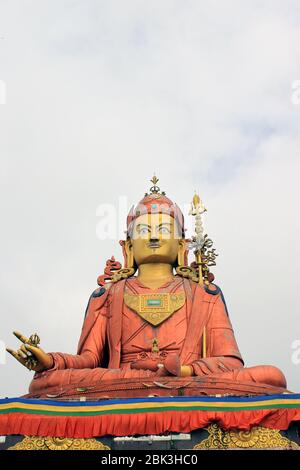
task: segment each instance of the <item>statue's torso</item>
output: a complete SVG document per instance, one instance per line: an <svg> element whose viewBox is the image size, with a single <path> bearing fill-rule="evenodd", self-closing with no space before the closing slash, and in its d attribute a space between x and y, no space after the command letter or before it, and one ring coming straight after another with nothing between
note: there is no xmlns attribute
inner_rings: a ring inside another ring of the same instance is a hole
<svg viewBox="0 0 300 470"><path fill-rule="evenodd" d="M129 364L132 360L142 358L151 354L153 346L153 342L156 338L159 350L159 354L164 355L173 352L179 352L186 336L188 319L187 304L185 302L181 308L173 312L168 318L158 325L155 326L146 321L137 313L127 306L124 301L122 317L121 361L122 365ZM157 289L150 289L139 282L137 278L132 278L127 283L126 292L133 294L175 293L179 293L184 292L183 281L175 278L175 280L165 284L161 287Z"/></svg>

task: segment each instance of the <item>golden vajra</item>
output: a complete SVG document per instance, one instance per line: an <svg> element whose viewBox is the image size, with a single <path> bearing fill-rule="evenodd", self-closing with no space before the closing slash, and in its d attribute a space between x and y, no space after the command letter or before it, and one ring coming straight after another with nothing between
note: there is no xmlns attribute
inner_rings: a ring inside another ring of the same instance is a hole
<svg viewBox="0 0 300 470"><path fill-rule="evenodd" d="M38 348L40 343L40 337L35 333L34 335L33 333L25 343ZM32 354L32 356L26 358L25 366L30 370L32 370L38 363L38 362Z"/></svg>

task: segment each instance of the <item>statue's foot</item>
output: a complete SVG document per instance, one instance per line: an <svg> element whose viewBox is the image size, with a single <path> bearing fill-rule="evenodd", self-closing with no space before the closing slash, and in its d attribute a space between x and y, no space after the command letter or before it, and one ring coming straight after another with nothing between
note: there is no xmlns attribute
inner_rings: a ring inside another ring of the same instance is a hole
<svg viewBox="0 0 300 470"><path fill-rule="evenodd" d="M276 387L286 388L287 386L286 378L280 369L274 366L268 365L263 365L261 366L256 366L245 368L236 369L228 372L224 372L222 375L223 378L228 378L233 379L237 381L245 381L257 383L267 384Z"/></svg>

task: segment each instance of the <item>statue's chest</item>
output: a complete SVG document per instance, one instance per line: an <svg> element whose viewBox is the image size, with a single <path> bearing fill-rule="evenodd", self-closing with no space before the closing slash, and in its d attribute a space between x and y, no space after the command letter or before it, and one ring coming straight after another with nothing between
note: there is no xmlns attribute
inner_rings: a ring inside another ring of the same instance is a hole
<svg viewBox="0 0 300 470"><path fill-rule="evenodd" d="M153 350L153 341L157 339L159 351L179 350L186 336L188 323L188 314L186 304L183 304L182 307L167 316L159 323L155 324L145 320L144 316L132 309L124 301L122 317L122 337L121 341L122 347L122 354ZM148 311L150 319L158 311L156 309L153 313Z"/></svg>
<svg viewBox="0 0 300 470"><path fill-rule="evenodd" d="M170 317L185 305L186 299L184 290L174 293L143 293L135 294L128 292L124 292L124 303L128 308L145 321L154 326L159 325Z"/></svg>

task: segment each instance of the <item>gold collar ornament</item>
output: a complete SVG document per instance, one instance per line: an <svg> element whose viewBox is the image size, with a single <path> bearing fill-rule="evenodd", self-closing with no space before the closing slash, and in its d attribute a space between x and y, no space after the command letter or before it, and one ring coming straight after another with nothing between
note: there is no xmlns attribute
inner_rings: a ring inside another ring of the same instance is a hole
<svg viewBox="0 0 300 470"><path fill-rule="evenodd" d="M142 294L130 294L126 292L124 294L124 300L125 304L142 318L154 326L156 326L163 322L184 305L186 299L184 291L176 293L164 293Z"/></svg>

